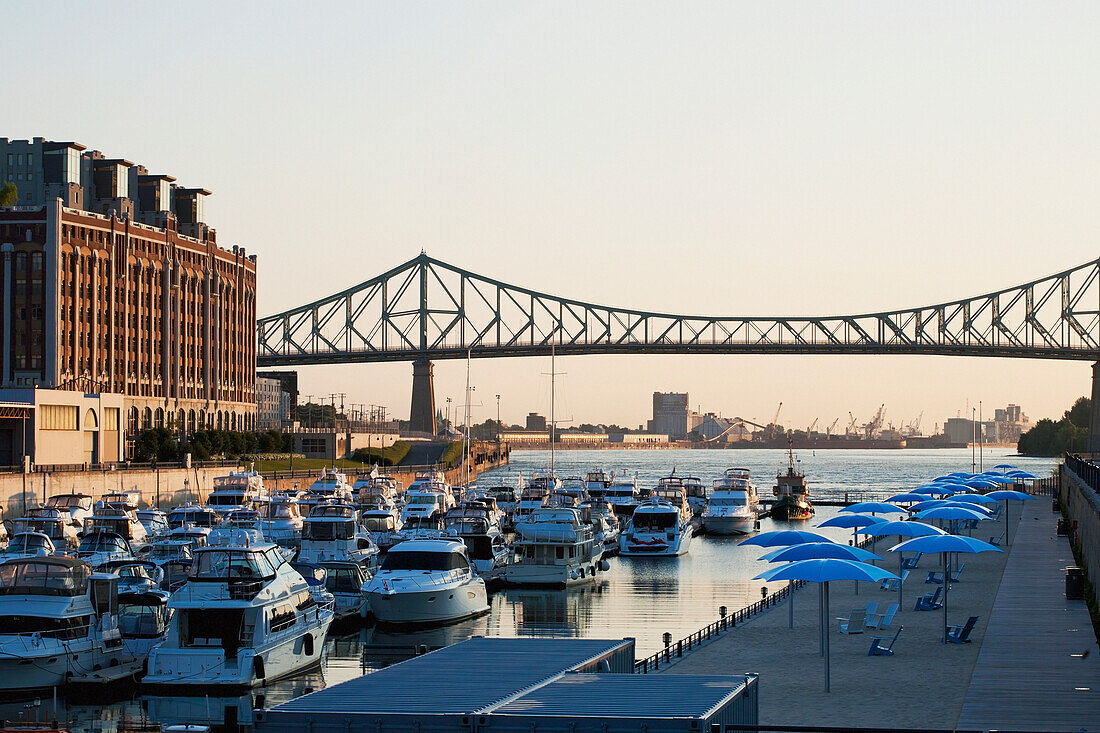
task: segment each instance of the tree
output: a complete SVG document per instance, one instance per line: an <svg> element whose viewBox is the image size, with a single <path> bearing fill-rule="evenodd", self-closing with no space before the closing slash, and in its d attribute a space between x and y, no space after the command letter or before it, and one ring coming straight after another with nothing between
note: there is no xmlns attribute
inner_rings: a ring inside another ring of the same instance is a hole
<svg viewBox="0 0 1100 733"><path fill-rule="evenodd" d="M9 182L0 187L0 207L11 206L17 205L18 199L18 189L14 183Z"/></svg>
<svg viewBox="0 0 1100 733"><path fill-rule="evenodd" d="M1056 422L1049 419L1042 419L1019 438L1017 449L1021 455L1053 456L1069 451L1080 451L1085 449L1087 443L1089 419L1091 410L1091 402L1088 398L1080 397L1069 410L1065 411L1063 418Z"/></svg>
<svg viewBox="0 0 1100 733"><path fill-rule="evenodd" d="M1064 418L1077 427L1088 428L1089 424L1091 408L1091 399L1084 397L1080 397L1075 402L1071 409L1065 412Z"/></svg>

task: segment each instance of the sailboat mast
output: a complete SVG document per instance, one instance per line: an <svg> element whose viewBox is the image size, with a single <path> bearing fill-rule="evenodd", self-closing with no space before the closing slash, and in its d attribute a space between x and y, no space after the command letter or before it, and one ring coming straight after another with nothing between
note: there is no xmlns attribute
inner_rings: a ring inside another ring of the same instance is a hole
<svg viewBox="0 0 1100 733"><path fill-rule="evenodd" d="M470 372L471 352L468 348L467 355L467 362L465 398L463 452L463 466L464 486L468 488L469 482L469 449L470 429L469 425L470 419Z"/></svg>
<svg viewBox="0 0 1100 733"><path fill-rule="evenodd" d="M552 481L555 476L555 429L556 425L555 418L555 389L556 373L555 344L551 340L551 386L550 425L549 439L550 441L550 471Z"/></svg>

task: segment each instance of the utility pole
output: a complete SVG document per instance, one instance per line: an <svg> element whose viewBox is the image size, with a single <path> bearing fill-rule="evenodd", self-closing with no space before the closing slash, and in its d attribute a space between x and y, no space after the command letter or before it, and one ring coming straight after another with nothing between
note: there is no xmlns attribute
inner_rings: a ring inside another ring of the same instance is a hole
<svg viewBox="0 0 1100 733"><path fill-rule="evenodd" d="M976 408L972 408L972 439L971 443L972 451L972 473L976 473L976 467L977 465L975 453L977 438Z"/></svg>
<svg viewBox="0 0 1100 733"><path fill-rule="evenodd" d="M496 393L497 421L496 441L497 463L499 464L500 459L502 426L500 420L500 403L501 395Z"/></svg>

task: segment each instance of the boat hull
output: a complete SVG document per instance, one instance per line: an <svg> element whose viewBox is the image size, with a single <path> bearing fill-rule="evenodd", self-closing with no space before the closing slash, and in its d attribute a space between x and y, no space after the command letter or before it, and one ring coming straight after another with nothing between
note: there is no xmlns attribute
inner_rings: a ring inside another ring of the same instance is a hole
<svg viewBox="0 0 1100 733"><path fill-rule="evenodd" d="M694 530L691 524L686 524L673 539L669 540L666 535L652 535L648 534L636 535L621 535L620 540L620 555L627 557L659 557L678 556L688 553Z"/></svg>
<svg viewBox="0 0 1100 733"><path fill-rule="evenodd" d="M703 515L702 520L702 525L706 533L710 534L727 536L748 534L754 531L756 527L757 518L753 516L711 516Z"/></svg>
<svg viewBox="0 0 1100 733"><path fill-rule="evenodd" d="M519 563L508 566L504 576L504 583L509 586L518 587L569 587L582 585L594 582L596 574L599 570L599 560L594 560L584 565L547 565L531 563Z"/></svg>
<svg viewBox="0 0 1100 733"><path fill-rule="evenodd" d="M450 623L487 613L489 609L484 581L476 579L462 585L414 591L369 591L365 593L367 604L378 623L394 625L426 625Z"/></svg>
<svg viewBox="0 0 1100 733"><path fill-rule="evenodd" d="M781 520L805 520L814 516L815 511L812 505L807 502L801 502L791 499L779 499L772 506L769 513L773 519Z"/></svg>
<svg viewBox="0 0 1100 733"><path fill-rule="evenodd" d="M135 658L119 639L107 649L99 640L85 639L72 640L62 643L58 639L5 636L0 638L0 692L14 695L66 685L71 678L94 672L99 669L113 668L133 662Z"/></svg>

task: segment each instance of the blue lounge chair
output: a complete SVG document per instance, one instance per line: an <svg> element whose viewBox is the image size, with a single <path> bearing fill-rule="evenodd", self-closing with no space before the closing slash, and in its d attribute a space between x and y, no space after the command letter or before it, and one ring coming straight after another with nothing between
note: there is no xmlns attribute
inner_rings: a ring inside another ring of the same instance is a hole
<svg viewBox="0 0 1100 733"><path fill-rule="evenodd" d="M843 618L837 617L839 632L846 635L863 633L866 617L864 610L860 609L851 612L849 617Z"/></svg>
<svg viewBox="0 0 1100 733"><path fill-rule="evenodd" d="M949 626L946 641L957 644L970 643L969 637L979 617L973 616L968 618L967 622L962 625L955 625Z"/></svg>
<svg viewBox="0 0 1100 733"><path fill-rule="evenodd" d="M1001 542L1004 538L1004 531L1000 535L996 536L991 536L989 539L989 543L996 546L1000 546Z"/></svg>
<svg viewBox="0 0 1100 733"><path fill-rule="evenodd" d="M889 591L897 591L899 584L905 583L904 582L910 573L910 570L903 570L901 574L900 579L896 578L888 578L881 581L880 586L882 590Z"/></svg>
<svg viewBox="0 0 1100 733"><path fill-rule="evenodd" d="M912 569L916 569L923 554L922 552L917 552L912 558L906 558L902 560L902 568L911 570Z"/></svg>
<svg viewBox="0 0 1100 733"><path fill-rule="evenodd" d="M943 586L938 586L934 593L922 595L917 598L914 611L930 611L938 609L942 607L942 600Z"/></svg>
<svg viewBox="0 0 1100 733"><path fill-rule="evenodd" d="M892 651L894 644L897 640L904 626L899 627L893 636L873 636L871 639L871 645L867 656L883 655L888 656L893 656L894 652ZM889 644L884 646L883 642L889 640Z"/></svg>
<svg viewBox="0 0 1100 733"><path fill-rule="evenodd" d="M899 604L891 602L883 613L877 613L867 618L866 624L867 628L876 628L882 630L888 629L891 625L894 617L899 609Z"/></svg>
<svg viewBox="0 0 1100 733"><path fill-rule="evenodd" d="M949 574L951 582L959 582L961 573L965 567L966 563L962 563L957 570L950 570Z"/></svg>
<svg viewBox="0 0 1100 733"><path fill-rule="evenodd" d="M927 576L925 580L925 584L942 584L943 580L942 572L933 571L929 571Z"/></svg>

